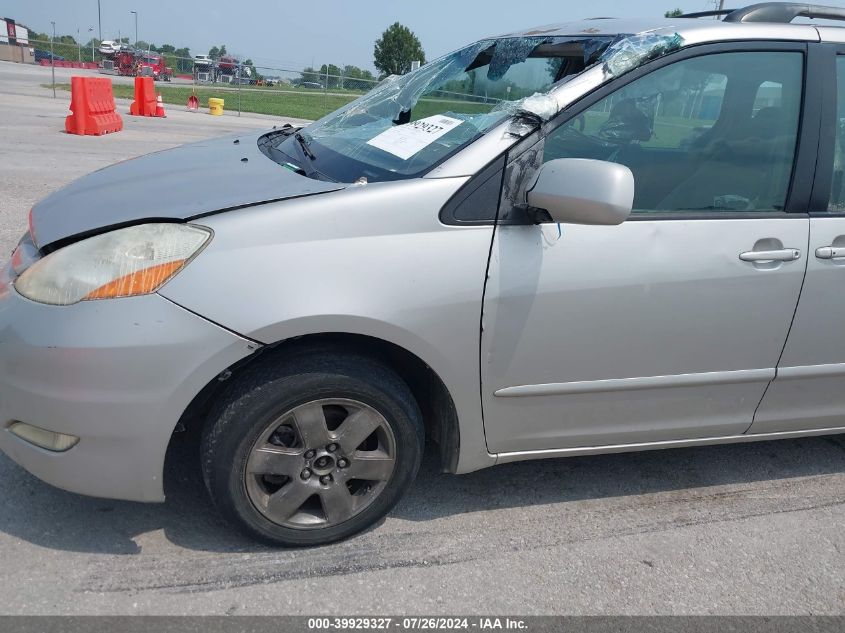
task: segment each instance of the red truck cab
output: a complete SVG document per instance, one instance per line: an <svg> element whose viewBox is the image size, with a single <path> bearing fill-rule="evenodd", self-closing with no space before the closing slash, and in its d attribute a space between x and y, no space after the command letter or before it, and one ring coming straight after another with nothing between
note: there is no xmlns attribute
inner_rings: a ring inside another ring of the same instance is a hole
<svg viewBox="0 0 845 633"><path fill-rule="evenodd" d="M229 56L221 56L218 62L218 67L220 71L224 74L233 75L236 69L240 64L239 60L233 57Z"/></svg>
<svg viewBox="0 0 845 633"><path fill-rule="evenodd" d="M137 74L143 76L151 76L156 80L170 81L174 71L166 66L166 58L162 55L152 53L148 53L140 56L137 63Z"/></svg>

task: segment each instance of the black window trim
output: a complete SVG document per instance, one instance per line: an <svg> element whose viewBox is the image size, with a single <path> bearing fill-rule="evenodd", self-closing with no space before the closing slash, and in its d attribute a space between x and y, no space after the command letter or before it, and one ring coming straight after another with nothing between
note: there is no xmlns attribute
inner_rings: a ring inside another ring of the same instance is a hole
<svg viewBox="0 0 845 633"><path fill-rule="evenodd" d="M811 217L845 217L845 212L828 212L832 184L837 124L837 79L836 65L838 57L845 57L845 44L831 43L821 43L813 47L819 50L816 62L821 78L819 82L820 86L819 141L815 171L809 208Z"/></svg>
<svg viewBox="0 0 845 633"><path fill-rule="evenodd" d="M454 193L441 209L439 213L439 221L446 225L472 227L493 225L498 217L498 209L501 203L501 195L505 170L507 163L508 152L504 152L488 164L472 177ZM498 178L498 203L491 211L491 217L472 220L461 219L456 216L461 206L466 203L472 204L474 195L492 178Z"/></svg>
<svg viewBox="0 0 845 633"><path fill-rule="evenodd" d="M766 40L710 42L691 46L652 61L616 79L604 84L581 98L544 126L541 133L544 138L596 103L630 83L665 66L688 59L713 54L737 52L776 52L791 51L804 53L804 85L799 120L798 142L791 180L784 212L722 212L705 213L672 212L632 213L628 221L731 219L755 219L793 218L798 214L808 214L819 145L819 122L822 107L824 86L824 72L818 65L824 53L818 43Z"/></svg>

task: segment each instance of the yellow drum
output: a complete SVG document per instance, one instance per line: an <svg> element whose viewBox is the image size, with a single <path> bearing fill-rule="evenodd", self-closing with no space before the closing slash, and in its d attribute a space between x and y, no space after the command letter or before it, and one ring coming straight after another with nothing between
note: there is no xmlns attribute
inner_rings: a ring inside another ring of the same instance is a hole
<svg viewBox="0 0 845 633"><path fill-rule="evenodd" d="M208 98L209 113L212 115L219 116L223 114L224 108L224 99L220 98Z"/></svg>

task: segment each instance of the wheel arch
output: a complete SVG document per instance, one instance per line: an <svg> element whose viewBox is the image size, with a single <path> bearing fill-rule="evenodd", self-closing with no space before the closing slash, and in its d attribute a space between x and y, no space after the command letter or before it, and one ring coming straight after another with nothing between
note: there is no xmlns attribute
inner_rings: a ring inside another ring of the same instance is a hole
<svg viewBox="0 0 845 633"><path fill-rule="evenodd" d="M457 410L451 394L439 374L427 363L416 354L395 343L368 335L345 332L325 332L294 337L266 345L257 352L226 369L208 383L193 399L182 415L171 436L165 460L165 473L176 455L173 449L176 437L184 437L191 442L198 441L207 419L207 414L216 397L224 390L228 380L246 367L255 363L270 362L284 354L306 350L316 353L330 353L334 350L352 351L382 361L394 370L408 385L422 412L427 436L438 445L441 467L444 472L457 472L460 452L460 430Z"/></svg>

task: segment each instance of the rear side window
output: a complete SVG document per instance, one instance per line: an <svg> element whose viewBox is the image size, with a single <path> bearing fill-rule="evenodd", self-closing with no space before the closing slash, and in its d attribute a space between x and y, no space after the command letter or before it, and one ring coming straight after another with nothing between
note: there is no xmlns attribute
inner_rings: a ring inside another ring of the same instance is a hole
<svg viewBox="0 0 845 633"><path fill-rule="evenodd" d="M632 170L636 183L635 212L713 212L782 211L785 207L796 149L803 84L803 55L799 52L739 52L708 55L676 62L637 79L614 92L552 132L546 140L544 161L568 157L600 159L624 164Z"/></svg>

